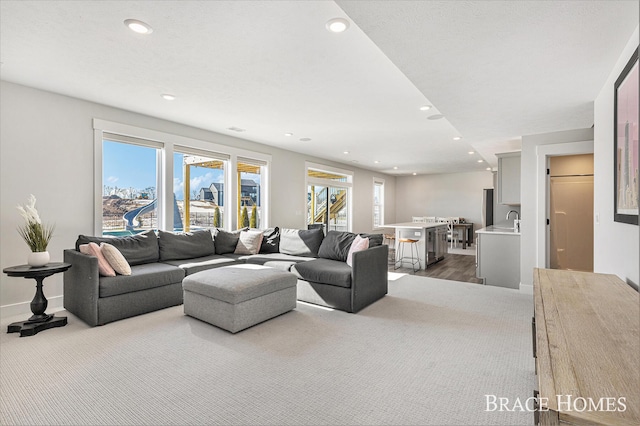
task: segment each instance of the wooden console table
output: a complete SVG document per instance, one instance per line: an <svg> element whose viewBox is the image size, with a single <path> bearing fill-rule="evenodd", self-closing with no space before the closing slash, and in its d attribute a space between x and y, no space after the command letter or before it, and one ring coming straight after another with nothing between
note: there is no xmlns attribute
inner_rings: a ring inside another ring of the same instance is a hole
<svg viewBox="0 0 640 426"><path fill-rule="evenodd" d="M573 424L640 425L640 297L638 292L614 275L543 269L534 269L534 353L538 383L539 421L541 425Z"/></svg>

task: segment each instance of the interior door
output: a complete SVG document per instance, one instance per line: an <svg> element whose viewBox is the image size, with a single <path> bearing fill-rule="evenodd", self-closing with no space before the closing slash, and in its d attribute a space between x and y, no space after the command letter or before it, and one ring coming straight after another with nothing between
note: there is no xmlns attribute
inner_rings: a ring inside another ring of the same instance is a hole
<svg viewBox="0 0 640 426"><path fill-rule="evenodd" d="M558 176L550 178L550 222L549 226L550 246L550 268L593 272L593 176Z"/></svg>

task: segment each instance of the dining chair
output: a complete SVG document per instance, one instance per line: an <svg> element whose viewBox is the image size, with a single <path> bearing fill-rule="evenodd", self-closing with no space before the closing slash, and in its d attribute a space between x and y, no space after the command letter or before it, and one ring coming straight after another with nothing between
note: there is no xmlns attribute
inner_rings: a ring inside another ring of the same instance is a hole
<svg viewBox="0 0 640 426"><path fill-rule="evenodd" d="M446 223L447 225L447 238L451 243L451 248L453 248L454 242L453 221L453 219L449 217L437 217L436 220L439 223Z"/></svg>
<svg viewBox="0 0 640 426"><path fill-rule="evenodd" d="M456 229L453 225L461 223L460 222L460 217L450 217L449 219L451 220L452 226L452 248L454 247L454 243L457 248L457 246L458 240L462 241L462 239L466 237L465 236L464 234L465 230L461 228Z"/></svg>

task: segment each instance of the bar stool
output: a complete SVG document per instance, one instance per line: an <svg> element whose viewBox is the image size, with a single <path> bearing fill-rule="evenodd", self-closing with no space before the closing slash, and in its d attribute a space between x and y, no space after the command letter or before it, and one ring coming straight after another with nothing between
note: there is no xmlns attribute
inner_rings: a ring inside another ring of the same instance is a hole
<svg viewBox="0 0 640 426"><path fill-rule="evenodd" d="M395 235L393 234L384 234L383 237L383 244L387 244L389 247L388 261L388 265L394 265L395 263L395 257L396 253L395 244Z"/></svg>
<svg viewBox="0 0 640 426"><path fill-rule="evenodd" d="M399 255L395 262L394 269L398 269L406 261L410 261L414 273L414 275L416 271L421 269L420 262L418 255L418 240L414 239L406 238L401 238L397 240L399 245L397 251ZM406 244L409 244L410 250L410 257L404 257L404 248ZM413 254L414 246L415 248L415 259ZM414 269L417 263L418 269ZM397 266L399 262L400 266Z"/></svg>

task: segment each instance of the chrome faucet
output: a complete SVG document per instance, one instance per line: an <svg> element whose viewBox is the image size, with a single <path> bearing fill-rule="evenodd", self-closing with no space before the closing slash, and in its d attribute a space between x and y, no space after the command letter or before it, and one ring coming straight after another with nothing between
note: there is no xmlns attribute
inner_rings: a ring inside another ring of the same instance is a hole
<svg viewBox="0 0 640 426"><path fill-rule="evenodd" d="M515 213L516 214L516 218L514 221L514 232L520 232L520 225L519 214L518 212L514 210L510 210L507 214L506 216L506 220L510 220L509 219L511 213Z"/></svg>

